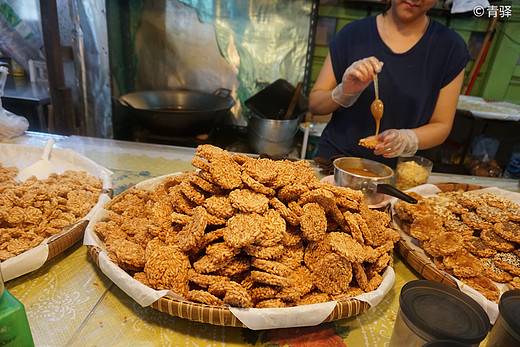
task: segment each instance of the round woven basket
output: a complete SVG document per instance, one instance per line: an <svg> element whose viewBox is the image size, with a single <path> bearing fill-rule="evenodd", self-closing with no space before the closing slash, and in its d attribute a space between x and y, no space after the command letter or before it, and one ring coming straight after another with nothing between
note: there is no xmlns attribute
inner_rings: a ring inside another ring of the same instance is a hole
<svg viewBox="0 0 520 347"><path fill-rule="evenodd" d="M66 227L59 233L51 237L48 242L48 254L47 261L53 258L81 240L83 237L85 229L89 222L88 220L82 219L71 225Z"/></svg>
<svg viewBox="0 0 520 347"><path fill-rule="evenodd" d="M165 296L150 305L152 307L167 314L198 322L224 326L239 327L247 327L226 307L209 305L183 300L168 296ZM323 322L327 322L355 316L370 309L370 305L366 302L347 297L339 300L331 313ZM99 255L101 251L100 247L88 245L88 250L94 261L99 267ZM123 198L125 194L130 192L126 190L112 199L104 208L108 209ZM388 265L392 266L393 262Z"/></svg>
<svg viewBox="0 0 520 347"><path fill-rule="evenodd" d="M414 250L404 241L400 240L396 245L397 251L410 266L426 279L439 282L458 288L457 283L448 275L444 272L440 270L433 264L427 261L422 254L419 254ZM475 185L456 183L447 182L445 183L438 183L434 184L443 192L454 191L469 191L481 189L486 187Z"/></svg>
<svg viewBox="0 0 520 347"><path fill-rule="evenodd" d="M239 327L247 327L236 318L227 307L209 305L187 301L177 299L166 295L155 302L150 306L156 309L167 314L198 322L224 326ZM331 313L324 321L325 322L337 320L354 316L368 310L371 306L367 303L353 298L346 298L338 301L335 307ZM99 267L99 254L102 250L95 246L87 246L90 254Z"/></svg>

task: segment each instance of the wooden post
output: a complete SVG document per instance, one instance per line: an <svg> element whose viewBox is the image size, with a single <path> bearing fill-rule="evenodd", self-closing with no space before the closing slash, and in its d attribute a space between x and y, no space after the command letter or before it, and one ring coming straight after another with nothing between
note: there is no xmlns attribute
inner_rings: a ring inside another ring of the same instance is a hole
<svg viewBox="0 0 520 347"><path fill-rule="evenodd" d="M479 70L486 55L489 44L493 34L498 17L498 15L492 18L482 44L480 48L474 63L467 77L461 92L464 95L468 94L478 74Z"/></svg>
<svg viewBox="0 0 520 347"><path fill-rule="evenodd" d="M77 134L74 109L71 89L66 86L63 67L64 56L67 50L61 45L57 9L57 5L55 0L40 0L40 5L42 32L49 84L49 90L53 114L53 124L49 127L59 134L66 135Z"/></svg>

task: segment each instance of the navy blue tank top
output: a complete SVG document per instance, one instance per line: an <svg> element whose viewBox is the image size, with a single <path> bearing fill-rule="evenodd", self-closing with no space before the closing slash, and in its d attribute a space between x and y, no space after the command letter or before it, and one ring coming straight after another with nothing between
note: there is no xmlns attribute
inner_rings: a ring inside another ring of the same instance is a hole
<svg viewBox="0 0 520 347"><path fill-rule="evenodd" d="M435 107L441 89L450 83L465 67L470 58L465 41L457 33L431 18L428 27L420 40L406 53L394 53L382 40L377 29L376 16L372 16L345 25L332 40L329 48L333 70L338 84L341 82L344 72L353 62L373 55L384 63L382 70L378 75L379 89L379 97L384 105L384 111L380 126L380 132L389 129L412 129L428 123ZM375 121L370 112L370 106L375 98L374 86L370 84L361 94L355 104L347 108L340 106L333 114L321 137L316 156L326 158L337 155L343 155L367 158L394 166L396 160L374 155L373 151L358 145L359 139L375 134L376 126Z"/></svg>

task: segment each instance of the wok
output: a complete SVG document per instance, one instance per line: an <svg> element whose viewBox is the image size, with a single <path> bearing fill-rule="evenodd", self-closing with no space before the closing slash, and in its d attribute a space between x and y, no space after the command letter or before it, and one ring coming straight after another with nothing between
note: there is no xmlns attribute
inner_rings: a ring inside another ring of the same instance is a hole
<svg viewBox="0 0 520 347"><path fill-rule="evenodd" d="M236 102L229 96L230 91L226 89L219 89L212 94L191 90L182 89L167 91L143 91L126 94L118 99L119 103L128 110L131 115L145 128L158 134L184 136L189 136L209 133Z"/></svg>

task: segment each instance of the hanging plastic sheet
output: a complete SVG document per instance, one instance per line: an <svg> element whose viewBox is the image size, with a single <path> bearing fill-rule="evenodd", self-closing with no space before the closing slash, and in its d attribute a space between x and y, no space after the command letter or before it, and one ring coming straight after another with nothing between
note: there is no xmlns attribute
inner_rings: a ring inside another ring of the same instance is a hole
<svg viewBox="0 0 520 347"><path fill-rule="evenodd" d="M44 60L43 47L43 43L39 26L39 20L37 6L30 7L26 6L28 2L12 0L10 1L0 0L0 50L8 55L26 71L29 71L29 60Z"/></svg>
<svg viewBox="0 0 520 347"><path fill-rule="evenodd" d="M105 0L69 0L69 12L68 17L71 23L69 35L73 49L74 73L77 92L77 109L84 134L91 136L108 138L112 137L110 74L110 69L108 57L108 41L105 4Z"/></svg>
<svg viewBox="0 0 520 347"><path fill-rule="evenodd" d="M65 46L72 46L73 60L64 64L64 72L67 86L73 90L73 97L80 127L81 135L110 138L112 134L110 90L108 54L108 43L105 4L105 0L57 0L58 16L60 20L60 34L61 44ZM0 0L0 50L13 59L28 72L30 59L41 61L45 60L41 30L41 24L38 0Z"/></svg>
<svg viewBox="0 0 520 347"><path fill-rule="evenodd" d="M172 89L180 87L210 92L219 88L228 88L238 103L232 110L234 117L233 122L238 125L245 125L246 121L241 108L245 100L278 78L284 78L295 85L304 78L309 35L312 0L281 1L269 0L234 1L185 0L149 1L145 0L140 25L136 34L135 52L138 63L136 74L136 90L151 90Z"/></svg>

